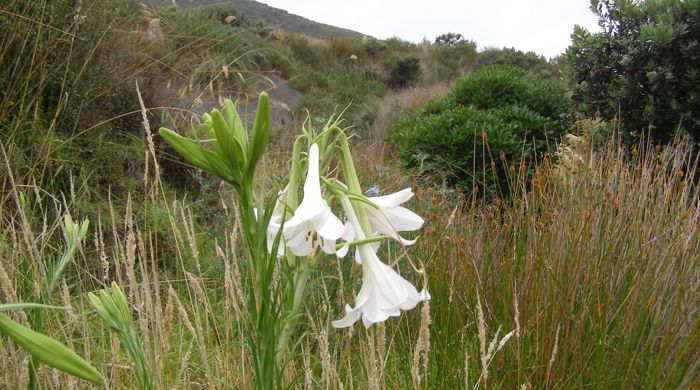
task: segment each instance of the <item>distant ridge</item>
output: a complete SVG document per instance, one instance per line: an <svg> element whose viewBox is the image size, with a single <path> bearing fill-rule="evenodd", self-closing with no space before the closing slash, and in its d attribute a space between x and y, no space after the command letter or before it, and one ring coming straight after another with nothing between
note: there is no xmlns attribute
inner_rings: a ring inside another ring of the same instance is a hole
<svg viewBox="0 0 700 390"><path fill-rule="evenodd" d="M248 18L253 23L260 21L271 27L281 29L292 32L304 34L311 37L325 39L333 37L339 37L362 38L364 34L351 30L337 27L313 21L298 15L292 14L286 11L257 1L249 0L174 0L179 7L188 8L202 7L222 5L229 5ZM173 0L142 0L143 3L150 6L172 5Z"/></svg>

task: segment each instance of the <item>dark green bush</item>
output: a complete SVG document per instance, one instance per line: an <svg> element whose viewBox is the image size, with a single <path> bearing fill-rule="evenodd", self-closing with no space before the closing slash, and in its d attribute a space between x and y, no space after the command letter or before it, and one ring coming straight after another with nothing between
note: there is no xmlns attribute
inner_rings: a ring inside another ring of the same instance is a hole
<svg viewBox="0 0 700 390"><path fill-rule="evenodd" d="M597 16L604 32L592 34L577 25L572 35L573 45L567 49L565 57L566 69L575 85L574 100L580 103L580 109L592 115L598 111L604 119L619 118L621 129L633 142L639 134L648 130L656 141L666 142L673 138L679 128L700 141L700 30L700 0L680 1L674 0L620 1L592 1L592 9Z"/></svg>
<svg viewBox="0 0 700 390"><path fill-rule="evenodd" d="M418 114L401 121L395 126L392 138L398 145L398 151L406 167L419 169L423 172L427 172L451 185L463 188L468 191L475 186L487 189L491 194L508 195L507 170L509 165L529 164L531 160L552 149L559 136L571 128L572 122L570 103L566 98L564 89L552 82L529 77L523 70L502 66L494 66L485 68L459 81L453 90L446 98L428 103Z"/></svg>
<svg viewBox="0 0 700 390"><path fill-rule="evenodd" d="M401 88L413 85L417 82L420 76L420 59L415 56L409 55L407 56L403 56L396 58L391 70L388 82L389 86L393 88Z"/></svg>
<svg viewBox="0 0 700 390"><path fill-rule="evenodd" d="M448 98L456 105L472 105L480 109L487 109L513 105L518 105L526 107L543 116L554 118L566 111L569 104L568 100L561 98L564 92L563 88L552 82L541 80L530 76L524 70L508 66L494 65L482 69L465 78L458 81Z"/></svg>

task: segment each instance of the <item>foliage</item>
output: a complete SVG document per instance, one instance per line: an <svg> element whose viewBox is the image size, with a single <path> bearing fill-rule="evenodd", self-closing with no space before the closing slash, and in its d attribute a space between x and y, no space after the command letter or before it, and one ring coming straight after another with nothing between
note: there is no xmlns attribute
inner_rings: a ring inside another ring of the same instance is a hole
<svg viewBox="0 0 700 390"><path fill-rule="evenodd" d="M449 183L471 190L475 186L485 187L488 193L508 195L506 176L508 164L529 164L550 149L559 136L570 128L569 105L562 88L551 82L527 76L526 71L504 66L490 66L460 80L445 99L431 102L417 115L399 122L394 129L393 139L398 143L400 155L406 166L431 172ZM494 161L496 156L501 160L497 165Z"/></svg>
<svg viewBox="0 0 700 390"><path fill-rule="evenodd" d="M81 223L75 223L68 214L64 216L63 229L66 246L61 256L56 261L48 262L38 259L45 274L38 287L38 291L33 299L42 303L24 304L6 304L0 305L0 310L32 308L34 313L31 319L31 329L0 313L0 332L6 334L19 346L30 354L31 358L28 365L29 388L34 390L38 386L36 372L41 361L47 364L69 374L98 384L102 382L102 377L96 369L63 344L43 334L45 322L45 308L57 308L48 305L64 269L73 261L75 253L79 248L87 233L89 221L85 220ZM20 193L18 200L23 213L29 212L25 197Z"/></svg>
<svg viewBox="0 0 700 390"><path fill-rule="evenodd" d="M79 378L87 380L96 384L102 383L103 379L99 372L92 366L74 352L63 344L41 333L28 328L13 320L4 314L0 312L0 333L7 335L14 342L31 355L36 362L43 362L52 367Z"/></svg>
<svg viewBox="0 0 700 390"><path fill-rule="evenodd" d="M542 79L555 80L561 80L561 75L553 64L547 61L544 57L533 52L525 52L512 48L486 48L477 54L474 66L477 69L491 65L507 65L519 68L526 71L531 75Z"/></svg>
<svg viewBox="0 0 700 390"><path fill-rule="evenodd" d="M243 124L234 105L230 100L226 100L222 113L217 108L202 117L203 127L209 140L205 142L181 136L169 129L161 128L160 134L184 159L194 166L218 177L234 189L245 242L245 260L248 265L245 274L245 284L251 293L246 306L250 322L246 324L247 346L250 352L255 373L255 386L259 389L269 389L282 386L282 365L287 363L285 357L289 335L294 329L300 308L297 302L301 302L306 276L301 267L297 269L290 267L277 268L277 249L280 237L274 237L275 243L269 246L275 249L268 253L266 243L267 231L276 201L274 197L268 200L255 195L253 184L259 173L256 168L268 144L270 129L270 107L268 94L262 93L259 97L255 120L250 136ZM275 270L284 274L280 282L273 277ZM209 144L213 150L205 149L205 144ZM283 301L279 296L289 297Z"/></svg>
<svg viewBox="0 0 700 390"><path fill-rule="evenodd" d="M228 24L220 20L222 15L236 13L230 7L215 7L183 11L175 8L166 8L158 10L156 14L159 19L163 32L168 38L164 47L162 63L188 76L188 83L196 85L213 84L217 89L229 87L232 81L228 79L228 72L251 73L263 68L277 67L283 70L290 70L289 59L271 43L270 39L261 35L257 26L249 26L244 19L233 24ZM176 57L166 53L179 53ZM222 71L225 67L228 71Z"/></svg>
<svg viewBox="0 0 700 390"><path fill-rule="evenodd" d="M700 356L700 317L696 315L698 288L692 281L700 270L700 231L695 220L680 222L679 229L666 230L685 212L698 211L698 188L688 177L686 161L690 157L688 144L676 144L663 150L640 144L636 153L628 154L611 138L601 150L587 148L579 172L556 177L550 161L541 161L531 182L516 170L511 179L519 189L509 203L493 197L480 202L456 192L437 194L427 190L420 194L424 207L432 210L433 222L426 227L422 256L435 259L429 271L434 299L432 314L431 388L523 388L578 388L639 387L666 389L693 389L700 373L694 363ZM495 359L489 367L488 383L484 384L480 358L479 315L473 309L481 298L488 329L516 330L502 357ZM452 304L435 305L441 297ZM453 352L463 344L463 353ZM679 290L689 294L681 298Z"/></svg>
<svg viewBox="0 0 700 390"><path fill-rule="evenodd" d="M435 44L445 46L455 46L464 44L468 44L469 42L465 40L461 34L449 32L450 33L441 34L435 38Z"/></svg>
<svg viewBox="0 0 700 390"><path fill-rule="evenodd" d="M448 33L437 37L434 44L429 46L428 51L427 66L430 70L434 79L438 81L447 80L452 80L466 73L471 70L477 57L477 46L475 42L463 39L460 34Z"/></svg>
<svg viewBox="0 0 700 390"><path fill-rule="evenodd" d="M367 56L371 58L376 59L383 55L388 51L388 47L383 41L376 39L372 38L368 38L364 45L364 49Z"/></svg>
<svg viewBox="0 0 700 390"><path fill-rule="evenodd" d="M696 315L700 266L699 191L689 178L687 144L658 149L641 145L634 154L612 142L600 149L587 149L581 170L558 178L544 159L533 182L516 170L511 179L519 190L509 203L496 198L480 200L449 189L422 186L395 167L395 160L377 157L383 146L364 143L356 151L356 166L363 188L387 181L383 194L413 183L415 195L410 206L426 215L425 231L413 248L413 259L425 262L432 300L423 310L369 330L340 331L331 329L329 323L343 315L343 302L360 288L359 283L339 283L357 273L360 266L351 260L318 262L321 272L310 275L307 299L303 303L305 336L287 370L293 388L370 388L379 382L379 388L520 388L530 386L573 388L608 388L611 382L621 388L692 389L697 380L700 355L700 317ZM99 321L94 321L87 297L95 280L123 280L127 294L141 303L130 313L147 341L149 364L162 387L251 388L252 364L245 346L246 339L244 306L250 293L245 284L241 229L229 193L222 186L214 195L222 217L217 228L199 225L193 200L173 200L156 185L152 196L144 196L149 209L163 209L165 222L139 208L130 209L113 225L91 232L89 242L125 235L131 220L139 221L130 238L77 253L78 266L94 257L103 258L107 267L79 267L67 269L65 305L73 309L48 311L46 333L58 336L101 370L110 388L134 388L136 383L131 362L114 353L116 346ZM6 273L12 282L0 282L3 298L21 290L21 279L30 285L42 275L22 265L34 242L40 252L54 250L39 226L46 223L48 233L59 230L61 221L47 220L41 211L30 212L23 222L9 197L0 195L0 278ZM0 346L6 352L0 372L0 385L21 389L27 371L17 369L27 358L9 339L1 337ZM479 334L479 303L487 335L501 335L516 331L487 367L489 374L484 387ZM266 183L288 168L289 159L273 152L261 161ZM42 383L81 386L70 377L46 368L38 373ZM168 257L149 249L165 245L163 238L150 234L159 225L177 245ZM400 257L402 247L382 246L377 255ZM402 276L414 271L405 261L399 261ZM177 272L156 267L160 262L170 262ZM427 359L414 363L414 355L427 350ZM412 372L420 373L420 385L415 387ZM415 330L424 328L427 338L418 338ZM106 206L102 216L119 211ZM339 278L328 278L328 272L338 272Z"/></svg>
<svg viewBox="0 0 700 390"><path fill-rule="evenodd" d="M72 212L92 217L108 192L126 199L127 193L138 188L139 180L137 173L142 171L145 141L141 136L140 122L134 114L137 105L133 87L136 78L152 59L141 35L130 31L141 28L138 5L131 2L104 0L78 3L66 0L56 1L8 1L0 6L4 20L0 24L0 51L7 54L0 57L0 142L17 177L26 179L38 188L59 196L80 195ZM50 199L46 205L28 203L33 207L42 207L48 216L61 216ZM0 174L3 192L11 185L10 175ZM150 104L153 94L147 92L144 97ZM90 186L84 185L89 177L95 177ZM27 191L28 199L32 198L31 191Z"/></svg>
<svg viewBox="0 0 700 390"><path fill-rule="evenodd" d="M259 24L320 39L325 39L334 37L360 38L364 35L358 32L333 26L308 19L298 15L292 14L282 9L273 7L261 2L249 0L228 0L225 2L218 0L190 0L182 2L177 2L178 7L200 9L215 8L223 3L228 7L236 10L236 16L241 15L254 26ZM152 6L160 6L164 4L172 4L171 1L155 0L144 0L143 3Z"/></svg>
<svg viewBox="0 0 700 390"><path fill-rule="evenodd" d="M583 111L591 115L598 111L606 119L618 118L622 129L631 139L649 130L655 140L666 142L672 138L680 128L696 139L700 139L700 76L697 65L700 61L700 1L652 0L638 2L618 0L592 1L591 9L598 17L604 31L592 34L577 25L572 36L573 44L565 51L566 68L575 87L574 99L580 103Z"/></svg>
<svg viewBox="0 0 700 390"><path fill-rule="evenodd" d="M98 294L88 293L88 298L92 306L97 312L100 317L105 321L113 332L115 332L121 343L122 347L126 349L134 362L136 367L136 377L139 390L149 390L153 389L153 381L151 373L147 363L147 359L145 355L143 342L138 337L132 321L131 310L123 290L113 281L110 289L101 290Z"/></svg>
<svg viewBox="0 0 700 390"><path fill-rule="evenodd" d="M675 143L667 147L620 148L616 142L585 150L583 166L560 176L545 156L532 176L519 169L518 161L494 162L508 167L507 183L518 190L507 203L498 198L479 199L442 186L429 187L402 172L384 144L355 139L362 189L381 183L381 193L413 185L412 207L427 215L426 229L409 257L400 246L384 245L377 255L398 261L402 276L415 271L404 259L423 261L433 300L418 312L369 330L335 331L329 324L343 314L343 302L360 288L355 261L323 261L309 276L309 289L298 320L305 328L284 373L293 388L665 388L693 389L700 373L700 318L697 314L699 259L698 193L687 145ZM144 342L144 356L160 388L251 388L253 360L245 344L251 335L243 308L254 293L246 285L244 237L231 191L216 179L195 174L203 188L173 196L174 174L193 172L167 148L150 150L137 110L133 81L138 77L147 101L177 71L187 83L190 65L212 75L228 54L210 31L232 41L248 35L234 26L219 26L216 16L194 19L188 31L170 26L161 44L144 39L145 18L139 7L131 1L9 1L0 5L0 45L1 55L0 122L0 300L15 308L11 317L26 328L38 310L44 310L44 331L100 369L109 388L134 388L136 368L92 314L88 293L119 283L133 303L130 316ZM385 60L394 53L424 56L417 46L401 40L375 41L368 39L357 63L329 62L324 41L304 40L318 57L318 67L283 46L278 54L255 49L250 69L243 60L230 67L231 82L259 69L256 60L301 82L314 104L328 112L354 101L348 112L359 106L347 124L367 126L354 118L371 121L384 92ZM66 310L13 302L34 301L46 278L45 267L63 247L62 228L66 211L90 216L92 231L61 274L49 302ZM28 354L9 337L0 337L0 388L26 388ZM273 147L261 161L255 190L281 181L290 160ZM44 366L36 372L37 382L48 387L81 388L84 384L64 373ZM514 104L494 109L493 118L524 117L534 128L542 119ZM467 109L441 98L424 109L426 116ZM480 327L496 341L497 354L484 365ZM194 121L188 114L164 118L155 126ZM272 135L281 148L292 142L282 133ZM469 120L492 123L482 109ZM608 124L594 121L587 126L609 131ZM211 42L215 59L197 39ZM150 109L147 118L159 122L156 109ZM504 333L512 338L501 347L498 341ZM422 86L401 93L419 94ZM277 33L267 38L278 44ZM185 112L183 106L167 112ZM185 44L171 46L174 38Z"/></svg>
<svg viewBox="0 0 700 390"><path fill-rule="evenodd" d="M405 53L409 52L415 49L417 45L409 41L402 39L398 37L391 37L383 41L387 48L394 52L398 52Z"/></svg>
<svg viewBox="0 0 700 390"><path fill-rule="evenodd" d="M391 68L389 78L387 82L389 86L395 89L402 88L415 84L418 80L420 76L420 58L410 55L408 56L401 56L393 60L393 64Z"/></svg>

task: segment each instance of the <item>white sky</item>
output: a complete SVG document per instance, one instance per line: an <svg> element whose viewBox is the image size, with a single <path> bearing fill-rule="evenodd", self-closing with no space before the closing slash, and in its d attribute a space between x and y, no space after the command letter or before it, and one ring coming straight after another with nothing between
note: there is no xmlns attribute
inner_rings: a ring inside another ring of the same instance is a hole
<svg viewBox="0 0 700 390"><path fill-rule="evenodd" d="M562 53L570 43L570 35L575 24L582 25L590 31L599 31L597 19L589 9L590 0L388 0L257 0L264 3L319 22L350 29L381 39L396 36L414 42L420 42L424 37L431 41L438 35L448 32L460 33L467 39L475 41L480 49L487 47L514 47L519 50L535 52L549 58Z"/></svg>

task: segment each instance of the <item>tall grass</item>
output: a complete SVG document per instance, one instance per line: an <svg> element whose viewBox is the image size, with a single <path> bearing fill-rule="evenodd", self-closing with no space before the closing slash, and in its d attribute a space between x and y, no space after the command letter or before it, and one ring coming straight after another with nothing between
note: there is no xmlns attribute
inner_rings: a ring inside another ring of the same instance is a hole
<svg viewBox="0 0 700 390"><path fill-rule="evenodd" d="M579 168L562 175L547 159L539 165L531 184L512 180L519 188L512 204L505 205L497 198L480 207L467 196L457 204L457 216L447 225L446 200L429 192L422 196L433 202L434 212L423 245L434 295L432 370L434 380L443 386L462 384L462 364L454 350L464 350L472 358L468 382L472 387L481 377L476 357L482 356L474 335L480 333L479 318L472 313L481 296L485 321L490 329L518 330L501 355L490 363L490 387L567 388L692 388L698 384L700 350L698 345L700 326L697 310L700 269L700 206L697 187L692 181L698 161L691 160L688 144L681 143L662 149L645 147L628 154L612 141L604 151L588 150Z"/></svg>
<svg viewBox="0 0 700 390"><path fill-rule="evenodd" d="M343 303L359 286L339 282L360 270L349 260L320 265L319 275L338 274L338 279L313 277L303 325L305 333L299 355L286 367L287 380L297 379L296 387L313 388L475 388L577 388L691 388L698 384L700 324L697 313L700 266L700 206L687 145L681 143L664 149L641 148L631 155L612 142L605 150L590 150L579 169L564 175L545 159L531 183L522 183L514 172L513 183L519 189L509 205L495 198L484 204L478 197L415 185L418 196L413 208L423 211L429 221L409 264L425 269L432 298L429 306L365 331L361 326L342 332L328 326L341 315ZM175 200L154 174L156 160L149 154L142 196L146 201L142 209L127 207L122 217L112 216L112 227L92 229L90 244L79 252L60 282L62 295L45 303L68 306L72 310L47 312L45 329L76 350L101 371L112 388L131 385L136 369L89 305L87 294L115 281L125 289L136 327L144 338L147 361L156 388L181 387L250 387L251 368L244 342L241 307L248 294L242 275L239 229L230 194L222 191L217 202L224 217L214 229L196 217L191 201ZM29 256L35 249L44 256L52 253L59 234L59 221L46 220L39 208L30 209L23 219L7 193L0 199L3 242L0 271L4 301L22 300L40 277ZM26 354L2 339L1 384L12 387L25 385ZM376 165L393 166L391 160L377 161L376 147L357 149L368 181L380 174L397 188L410 182L393 168L378 173ZM18 182L13 189L33 193L32 203L53 204L61 214L73 206L71 196L50 198L34 185ZM76 380L41 365L37 371L40 384L66 387L79 386ZM395 259L404 255L400 248L387 247L383 256ZM99 216L106 219L119 211L108 207ZM269 159L262 162L269 168L281 163Z"/></svg>

